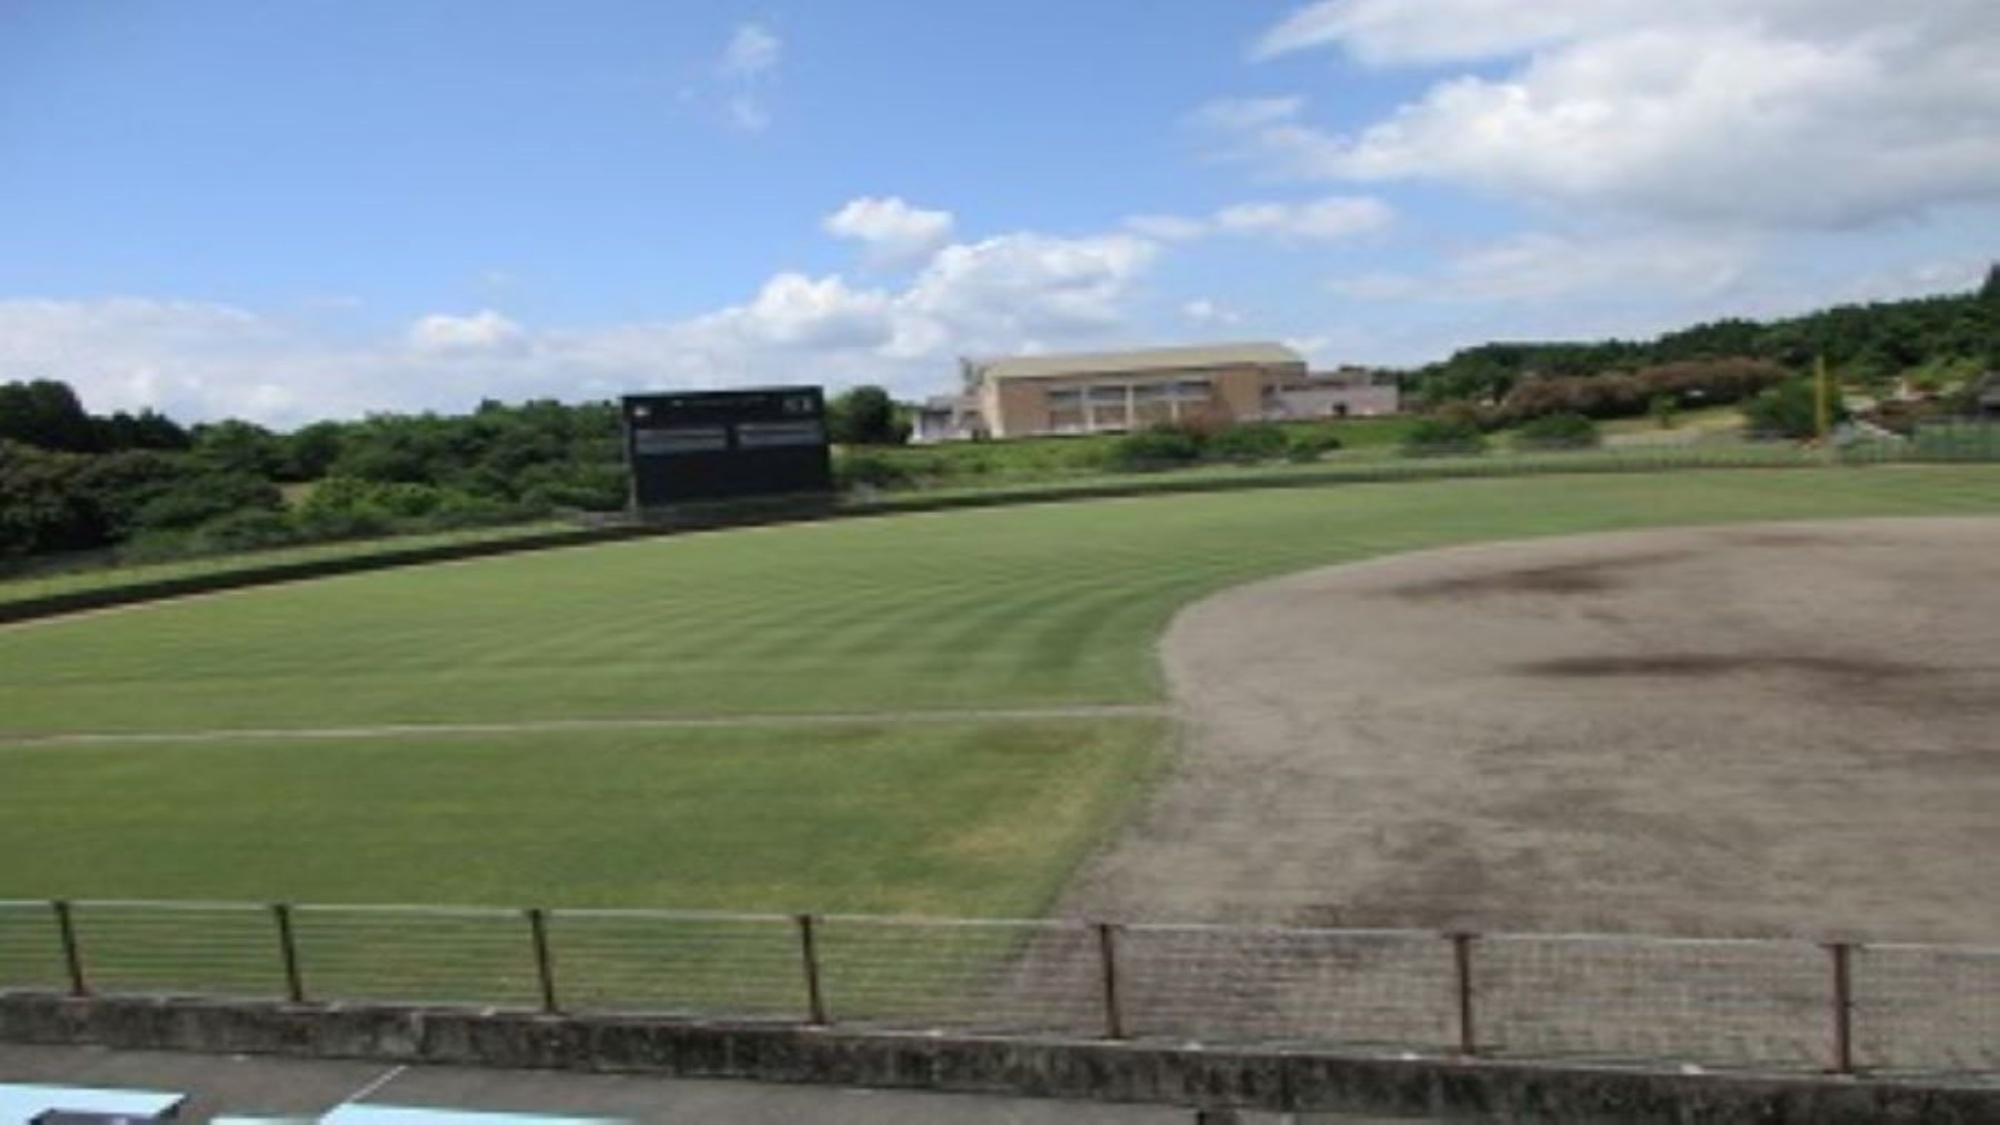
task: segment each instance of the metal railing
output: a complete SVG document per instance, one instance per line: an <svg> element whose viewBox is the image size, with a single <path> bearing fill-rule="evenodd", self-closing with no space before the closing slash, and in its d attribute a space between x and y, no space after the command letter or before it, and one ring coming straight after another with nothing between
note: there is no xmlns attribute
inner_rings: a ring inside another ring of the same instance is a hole
<svg viewBox="0 0 2000 1125"><path fill-rule="evenodd" d="M1916 1072L2000 1075L2000 947L1568 935L677 912L111 901L0 901L0 989L92 995L203 995L307 1003L367 1001L782 1022L869 1028L1336 1047L1409 1053L1736 1066L1837 1073Z"/></svg>

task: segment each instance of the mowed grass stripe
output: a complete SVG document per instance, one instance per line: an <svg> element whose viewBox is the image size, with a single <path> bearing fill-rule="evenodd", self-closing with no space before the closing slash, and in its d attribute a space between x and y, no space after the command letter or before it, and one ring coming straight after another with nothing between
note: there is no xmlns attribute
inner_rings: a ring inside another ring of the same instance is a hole
<svg viewBox="0 0 2000 1125"><path fill-rule="evenodd" d="M1119 822L1161 763L1165 721L1149 717L768 729L622 730L324 742L233 740L205 744L12 747L0 755L9 815L0 818L0 898L174 898L258 901L471 903L1018 916L1044 910L1078 858Z"/></svg>
<svg viewBox="0 0 2000 1125"><path fill-rule="evenodd" d="M339 578L0 631L0 732L131 731L746 713L870 712L1152 701L1161 693L1151 645L1179 606L1230 584L1301 568L1450 543L1687 523L1934 513L2000 513L2000 468L1979 466L1554 477L1404 483L1149 498L869 519L687 536Z"/></svg>

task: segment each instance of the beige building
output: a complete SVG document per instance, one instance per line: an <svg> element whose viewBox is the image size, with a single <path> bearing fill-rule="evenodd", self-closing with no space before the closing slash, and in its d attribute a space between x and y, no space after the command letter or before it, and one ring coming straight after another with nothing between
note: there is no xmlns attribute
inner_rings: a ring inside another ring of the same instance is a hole
<svg viewBox="0 0 2000 1125"><path fill-rule="evenodd" d="M1136 430L1163 423L1202 421L1221 423L1262 419L1265 415L1265 388L1277 380L1304 378L1307 364L1297 352L1278 344L1236 344L1111 352L1013 357L965 364L967 391L957 399L932 400L920 412L916 438L924 442L982 435L995 438Z"/></svg>
<svg viewBox="0 0 2000 1125"><path fill-rule="evenodd" d="M1253 421L1391 413L1397 408L1394 379L1351 368L1328 374L1309 373L1305 359L1293 349L1276 343L1245 343L1108 352L1011 357L985 361L963 360L963 393L927 400L918 410L912 439L922 442L1132 431L1159 424L1196 423L1216 425Z"/></svg>

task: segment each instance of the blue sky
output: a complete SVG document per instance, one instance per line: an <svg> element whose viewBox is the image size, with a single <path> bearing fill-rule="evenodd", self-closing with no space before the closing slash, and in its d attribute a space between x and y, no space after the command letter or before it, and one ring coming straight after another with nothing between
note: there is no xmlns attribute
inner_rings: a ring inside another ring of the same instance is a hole
<svg viewBox="0 0 2000 1125"><path fill-rule="evenodd" d="M380 410L467 410L482 397L580 399L651 387L877 381L908 397L949 388L957 356L1253 338L1291 341L1321 363L1417 364L1486 338L1579 338L1650 333L1700 319L1969 287L2000 245L2000 11L1986 0L1684 0L1669 12L1637 0L1331 0L1296 2L965 0L572 0L17 0L0 6L0 379L66 378L95 410L155 406L187 420L239 415L278 425Z"/></svg>

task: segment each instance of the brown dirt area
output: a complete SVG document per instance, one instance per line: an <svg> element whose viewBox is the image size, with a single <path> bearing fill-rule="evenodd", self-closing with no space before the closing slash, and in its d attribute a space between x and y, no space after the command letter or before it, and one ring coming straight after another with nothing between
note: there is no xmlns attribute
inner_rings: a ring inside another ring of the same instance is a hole
<svg viewBox="0 0 2000 1125"><path fill-rule="evenodd" d="M1616 534L1442 550L1304 573L1232 590L1183 611L1162 641L1162 656L1183 725L1177 766L1135 825L1084 868L1063 905L1064 913L1126 919L2000 943L2000 520L1915 519L1726 527Z"/></svg>

